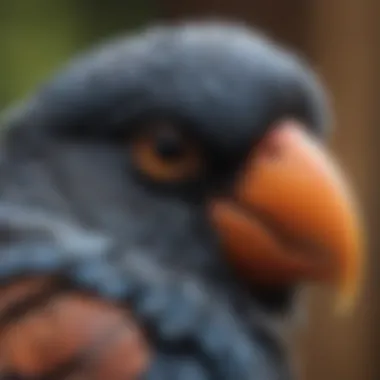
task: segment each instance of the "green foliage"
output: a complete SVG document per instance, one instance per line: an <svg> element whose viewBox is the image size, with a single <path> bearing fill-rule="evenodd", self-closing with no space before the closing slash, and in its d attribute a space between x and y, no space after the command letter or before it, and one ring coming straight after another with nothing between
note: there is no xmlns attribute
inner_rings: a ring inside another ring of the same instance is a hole
<svg viewBox="0 0 380 380"><path fill-rule="evenodd" d="M55 71L74 54L99 40L120 32L139 26L156 18L158 11L153 0L109 0L101 2L86 0L0 0L0 47L1 51L0 70L0 109L23 96Z"/></svg>

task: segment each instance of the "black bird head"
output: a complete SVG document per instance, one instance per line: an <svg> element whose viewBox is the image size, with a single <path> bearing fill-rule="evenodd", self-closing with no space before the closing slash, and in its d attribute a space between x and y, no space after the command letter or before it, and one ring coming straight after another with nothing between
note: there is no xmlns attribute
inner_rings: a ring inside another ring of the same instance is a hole
<svg viewBox="0 0 380 380"><path fill-rule="evenodd" d="M7 240L2 242L4 254L0 261L0 271L3 278L34 272L60 271L82 286L92 288L106 296L122 297L130 291L129 278L159 282L164 278L172 278L174 285L189 280L214 294L214 302L226 296L230 302L266 302L304 282L315 281L337 285L346 303L355 296L361 265L361 237L357 217L346 187L323 145L329 121L325 96L314 74L300 58L247 28L237 25L200 23L151 28L134 37L118 39L79 57L6 118L2 156L0 217L2 228L8 230Z"/></svg>

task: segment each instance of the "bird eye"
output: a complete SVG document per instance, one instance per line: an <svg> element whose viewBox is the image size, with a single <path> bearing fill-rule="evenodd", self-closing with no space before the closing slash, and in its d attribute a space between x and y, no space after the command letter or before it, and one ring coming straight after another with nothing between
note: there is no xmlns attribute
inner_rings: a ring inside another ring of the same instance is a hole
<svg viewBox="0 0 380 380"><path fill-rule="evenodd" d="M158 182L183 181L194 180L199 176L202 169L202 155L196 144L190 138L174 128L166 127L149 130L142 134L139 134L132 142L132 156L134 163L138 170L148 177Z"/></svg>

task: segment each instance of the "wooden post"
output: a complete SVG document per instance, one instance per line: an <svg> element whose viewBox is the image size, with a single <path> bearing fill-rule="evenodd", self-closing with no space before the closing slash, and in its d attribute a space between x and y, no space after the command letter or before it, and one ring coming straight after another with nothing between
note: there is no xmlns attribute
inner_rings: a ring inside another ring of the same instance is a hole
<svg viewBox="0 0 380 380"><path fill-rule="evenodd" d="M378 355L373 356L373 345L378 323L373 317L379 317L380 299L377 295L380 283L375 277L375 270L380 264L375 247L379 247L371 230L375 225L376 212L374 208L377 195L375 191L378 184L380 157L375 119L379 112L380 100L376 102L376 75L380 67L375 65L375 53L380 41L380 29L375 30L376 18L376 0L314 0L309 2L309 21L307 33L309 37L308 52L313 59L331 93L336 119L335 125L336 129L332 146L349 175L356 189L363 207L366 226L369 230L369 251L366 280L363 293L355 314L349 319L334 318L330 308L326 307L329 294L315 294L311 303L311 327L303 343L306 350L304 368L304 378L308 380L332 379L337 380L377 379L374 364L378 362Z"/></svg>

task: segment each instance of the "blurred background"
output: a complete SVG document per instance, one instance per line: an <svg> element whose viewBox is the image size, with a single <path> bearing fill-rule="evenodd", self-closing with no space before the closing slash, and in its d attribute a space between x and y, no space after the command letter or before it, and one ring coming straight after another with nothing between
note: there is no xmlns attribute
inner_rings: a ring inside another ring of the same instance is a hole
<svg viewBox="0 0 380 380"><path fill-rule="evenodd" d="M0 109L4 108L33 89L40 82L53 73L74 54L109 36L155 22L177 19L192 19L210 16L245 21L261 29L279 41L303 54L321 75L330 92L335 112L335 131L331 144L358 193L368 231L369 249L366 278L357 309L352 316L341 318L334 315L331 305L331 295L325 290L312 290L307 300L309 319L294 336L294 349L298 356L297 362L302 380L379 380L380 376L380 261L378 253L380 238L375 235L379 224L380 140L378 124L380 120L380 64L380 2L376 0L189 0L110 0L97 2L88 0L0 0Z"/></svg>

